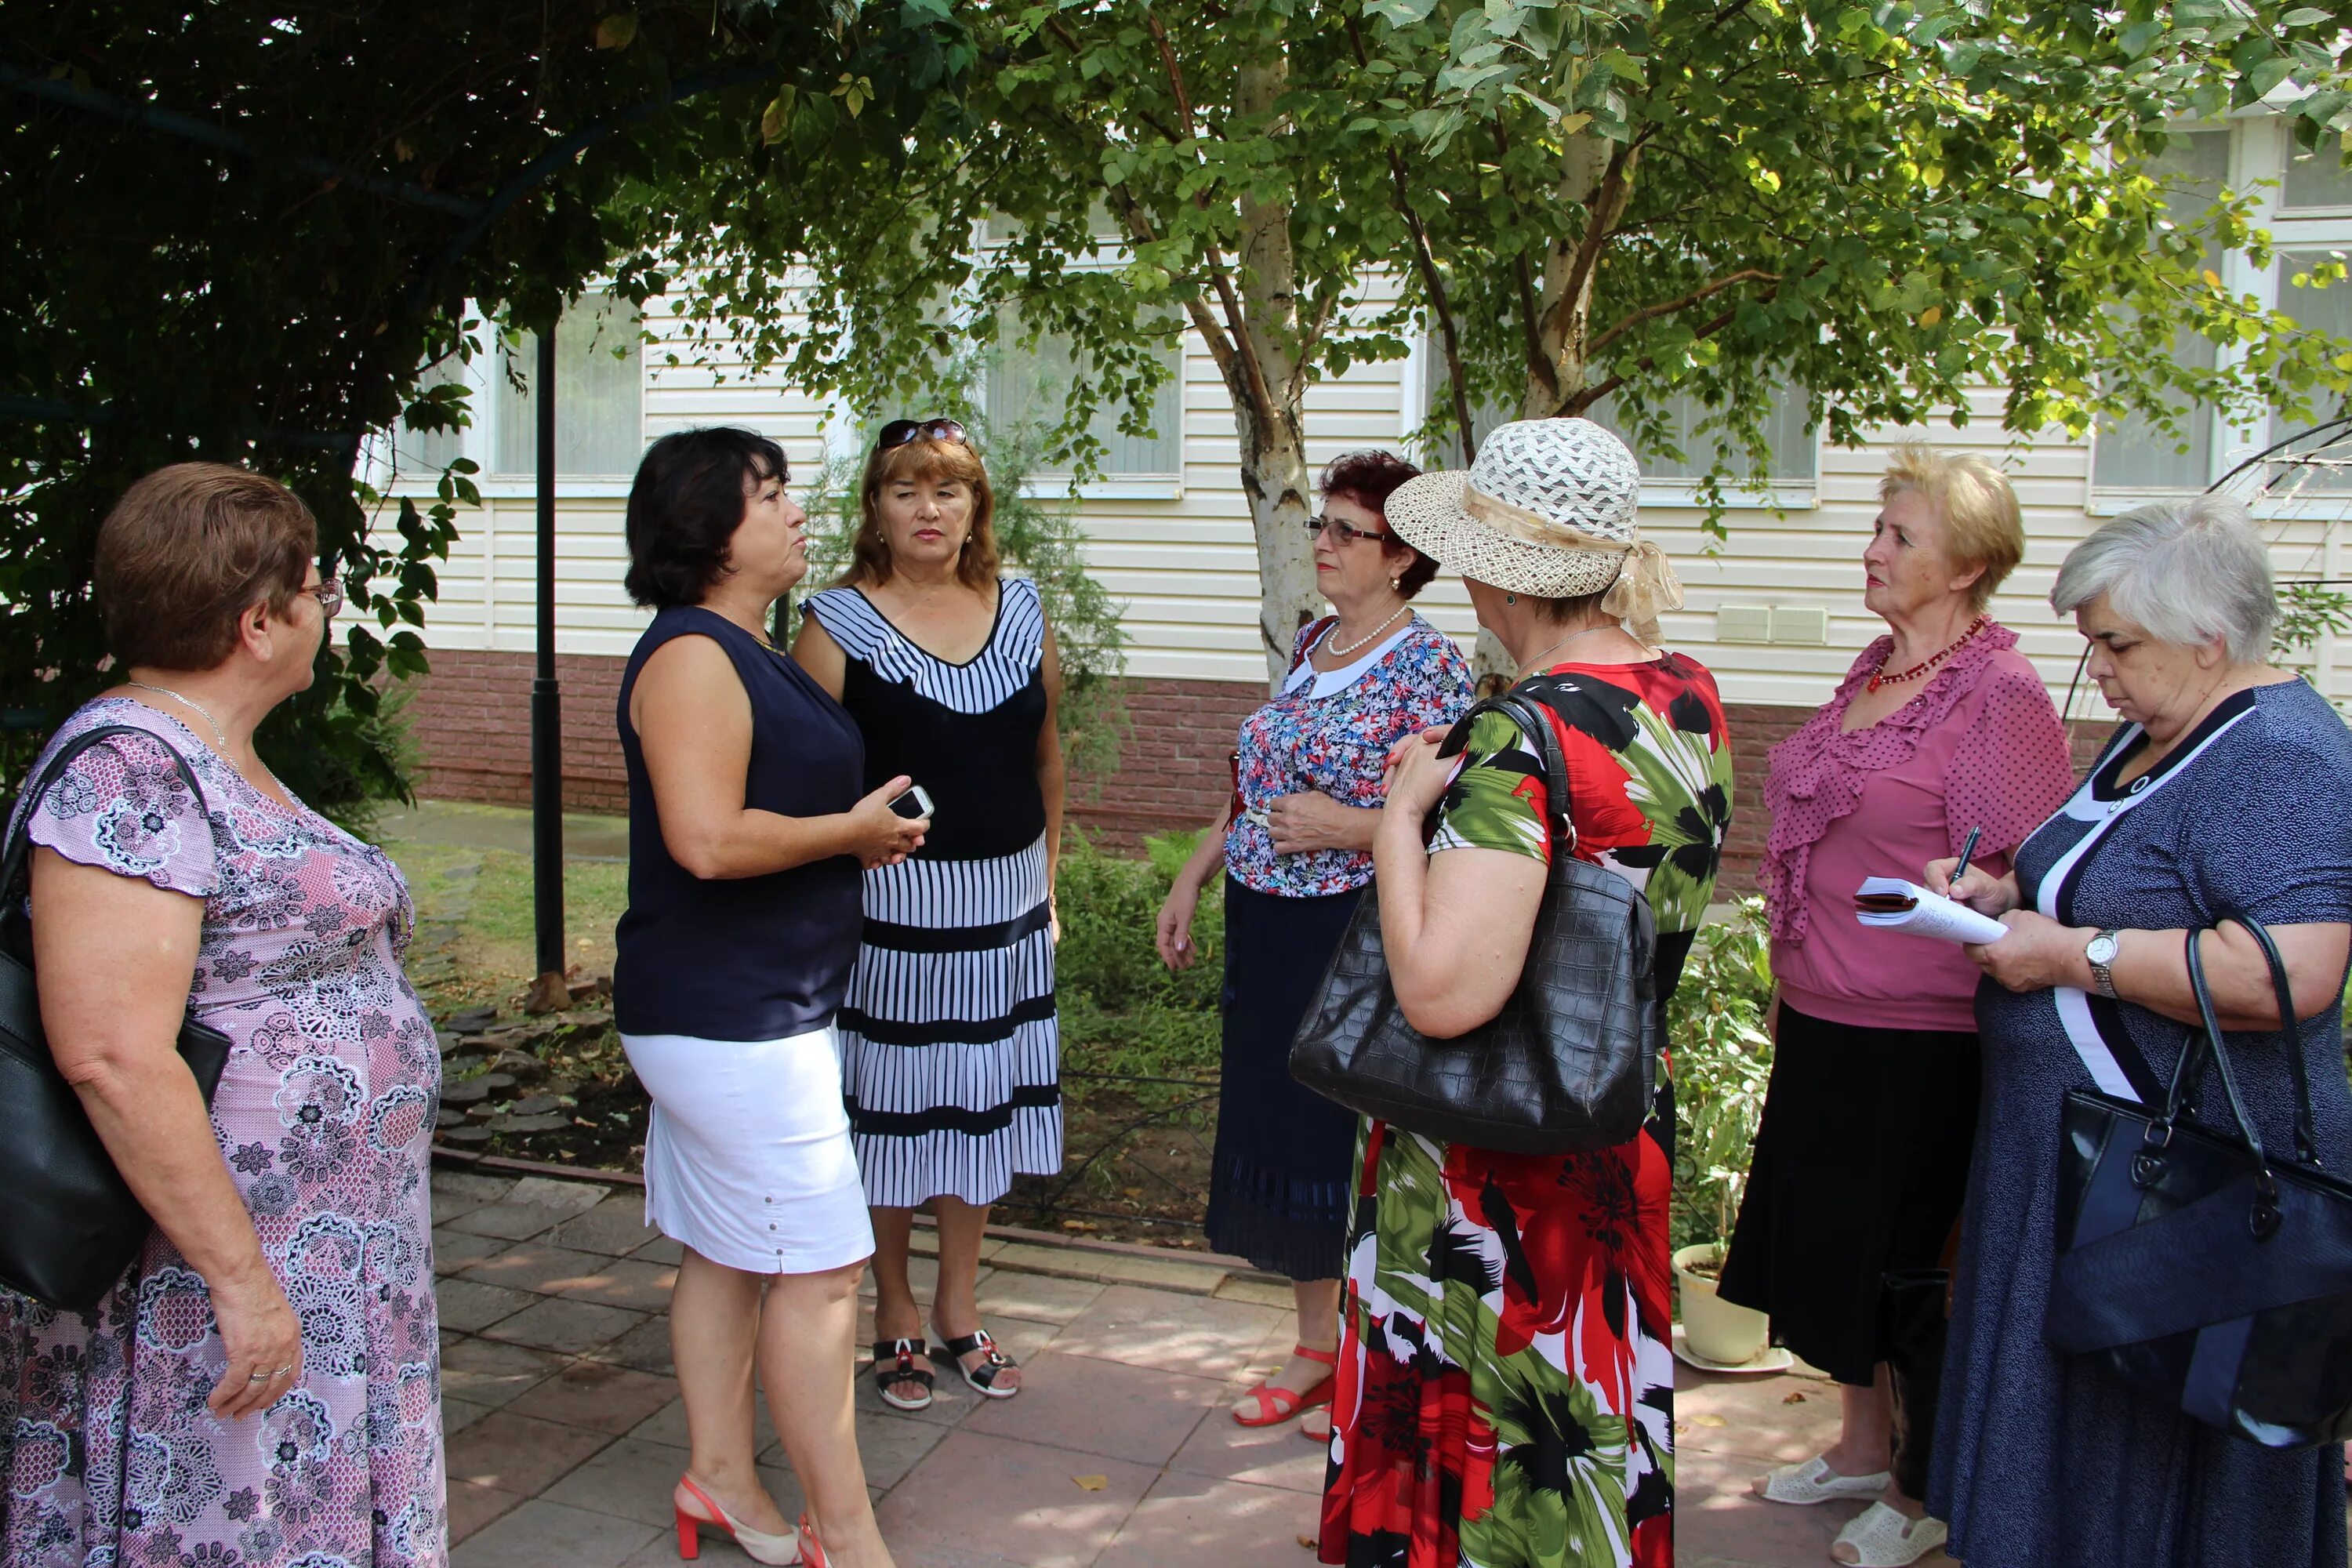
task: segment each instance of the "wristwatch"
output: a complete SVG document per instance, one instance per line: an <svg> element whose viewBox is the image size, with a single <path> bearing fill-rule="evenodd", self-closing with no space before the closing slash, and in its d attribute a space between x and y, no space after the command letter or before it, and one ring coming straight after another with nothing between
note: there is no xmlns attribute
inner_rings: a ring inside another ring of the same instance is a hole
<svg viewBox="0 0 2352 1568"><path fill-rule="evenodd" d="M2111 999L2116 997L2111 969L2119 951L2119 930L2110 928L2101 930L2086 943L2084 953L2096 990L2103 995Z"/></svg>

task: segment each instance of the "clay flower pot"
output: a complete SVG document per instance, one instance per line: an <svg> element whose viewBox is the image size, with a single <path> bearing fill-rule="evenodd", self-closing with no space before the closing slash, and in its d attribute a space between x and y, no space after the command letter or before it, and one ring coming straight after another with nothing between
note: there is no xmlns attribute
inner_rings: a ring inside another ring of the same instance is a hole
<svg viewBox="0 0 2352 1568"><path fill-rule="evenodd" d="M1685 1345L1694 1357L1722 1366L1737 1367L1756 1360L1769 1349L1769 1321L1765 1313L1719 1300L1715 1279L1695 1271L1694 1265L1719 1268L1724 1249L1719 1242L1683 1247L1673 1254L1674 1271L1678 1284Z"/></svg>

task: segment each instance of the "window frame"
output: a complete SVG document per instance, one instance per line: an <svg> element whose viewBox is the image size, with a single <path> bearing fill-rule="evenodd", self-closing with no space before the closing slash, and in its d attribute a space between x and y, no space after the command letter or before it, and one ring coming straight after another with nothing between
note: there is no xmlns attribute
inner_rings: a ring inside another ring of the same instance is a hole
<svg viewBox="0 0 2352 1568"><path fill-rule="evenodd" d="M2293 152L2291 129L2283 116L2259 106L2213 121L2177 123L2168 129L2178 132L2224 132L2230 136L2227 183L2231 189L2252 196L2252 224L2271 237L2272 266L2257 270L2242 250L2224 254L2221 269L2224 287L2234 294L2253 296L2265 310L2281 309L2280 270L2287 255L2336 248L2352 254L2352 205L2289 209L2282 206L2286 163ZM2208 470L2199 490L2101 484L2097 469L2102 433L2095 423L2086 438L2084 511L2093 518L2111 518L2153 501L2179 500L2200 491L2271 445L2271 416L2265 412L2253 426L2233 424L2221 410L2204 410L2210 434ZM2252 510L2263 520L2338 520L2352 502L2352 489L2308 491L2294 498L2263 498ZM2216 367L2226 368L2243 357L2241 345L2217 345ZM2352 289L2351 280L2332 287Z"/></svg>

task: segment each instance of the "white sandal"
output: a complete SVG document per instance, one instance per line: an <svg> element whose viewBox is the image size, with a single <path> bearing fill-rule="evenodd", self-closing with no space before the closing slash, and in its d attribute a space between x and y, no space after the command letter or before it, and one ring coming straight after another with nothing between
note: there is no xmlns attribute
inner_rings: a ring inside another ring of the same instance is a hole
<svg viewBox="0 0 2352 1568"><path fill-rule="evenodd" d="M1927 1516L1914 1521L1882 1501L1874 1503L1847 1523L1835 1539L1836 1543L1852 1546L1857 1553L1853 1568L1906 1568L1947 1542L1948 1531L1945 1522Z"/></svg>
<svg viewBox="0 0 2352 1568"><path fill-rule="evenodd" d="M1835 1473L1820 1456L1776 1469L1767 1475L1754 1493L1766 1500L1794 1505L1813 1505L1839 1499L1878 1496L1891 1483L1890 1471L1861 1476L1847 1476Z"/></svg>

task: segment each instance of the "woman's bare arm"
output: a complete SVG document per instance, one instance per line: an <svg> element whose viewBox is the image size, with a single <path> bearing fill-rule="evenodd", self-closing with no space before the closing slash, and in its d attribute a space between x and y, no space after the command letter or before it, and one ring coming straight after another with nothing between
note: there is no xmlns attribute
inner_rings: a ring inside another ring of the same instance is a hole
<svg viewBox="0 0 2352 1568"><path fill-rule="evenodd" d="M902 775L865 797L846 813L799 817L747 807L744 784L751 754L752 717L748 696L727 652L709 637L685 635L660 646L643 665L632 692L630 717L640 739L665 846L677 862L698 879L720 879L761 876L846 854L866 866L895 863L919 846L929 821L899 818L887 805L910 782Z"/></svg>
<svg viewBox="0 0 2352 1568"><path fill-rule="evenodd" d="M43 846L34 851L31 882L33 943L44 1032L59 1070L75 1089L97 1133L136 1198L208 1286L228 1357L226 1371L207 1402L215 1414L233 1420L264 1407L299 1377L299 1326L266 1260L254 1225L223 1159L202 1093L176 1047L199 947L204 905L195 898L66 858ZM289 1377L252 1378L283 1366L294 1369Z"/></svg>
<svg viewBox="0 0 2352 1568"><path fill-rule="evenodd" d="M841 699L845 682L846 655L814 615L803 615L801 628L792 644L791 658L837 701Z"/></svg>

